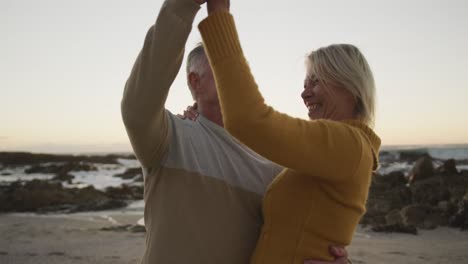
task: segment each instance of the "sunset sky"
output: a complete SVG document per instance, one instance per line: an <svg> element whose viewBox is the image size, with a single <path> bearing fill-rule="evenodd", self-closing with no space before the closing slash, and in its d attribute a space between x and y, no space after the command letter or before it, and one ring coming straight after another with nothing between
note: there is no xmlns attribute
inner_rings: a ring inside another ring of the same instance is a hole
<svg viewBox="0 0 468 264"><path fill-rule="evenodd" d="M468 143L468 2L463 0L438 1L422 0L403 1L369 0L318 1L312 0L280 1L276 0L231 0L232 8L245 54L266 101L277 109L293 116L306 118L307 110L302 103L300 95L305 74L304 59L307 53L322 46L334 43L350 43L358 46L367 58L375 76L377 87L377 115L375 131L381 136L384 145ZM84 152L129 151L130 147L120 116L120 102L125 82L142 44L147 30L156 19L162 0L123 1L119 0L81 1L33 0L0 0L0 31L2 35L0 46L0 150L17 150L51 152ZM183 69L172 86L166 107L174 113L179 113L192 102ZM196 25L207 15L203 6L197 17L187 45L189 51L201 39Z"/></svg>

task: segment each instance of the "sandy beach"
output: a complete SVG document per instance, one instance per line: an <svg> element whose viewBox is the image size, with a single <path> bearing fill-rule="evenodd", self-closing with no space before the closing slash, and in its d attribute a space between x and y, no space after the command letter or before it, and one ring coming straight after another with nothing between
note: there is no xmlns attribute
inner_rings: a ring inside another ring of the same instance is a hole
<svg viewBox="0 0 468 264"><path fill-rule="evenodd" d="M83 213L63 215L57 214L46 215L28 214L0 214L0 264L17 263L33 264L58 263L138 263L143 252L144 244L144 233L134 233L127 231L100 231L104 227L128 224L134 224L143 216L137 212L131 213L115 211L111 212ZM374 233L361 228L357 231L352 244L348 249L353 263L428 263L432 264L441 263L468 263L468 232L464 232L451 228L440 227L430 231L420 231L419 235Z"/></svg>

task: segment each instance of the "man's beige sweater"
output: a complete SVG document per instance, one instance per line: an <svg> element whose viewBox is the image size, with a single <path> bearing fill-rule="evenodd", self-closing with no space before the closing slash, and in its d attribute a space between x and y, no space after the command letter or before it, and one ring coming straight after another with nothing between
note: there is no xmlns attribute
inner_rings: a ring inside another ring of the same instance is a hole
<svg viewBox="0 0 468 264"><path fill-rule="evenodd" d="M261 201L267 186L280 171L280 167L264 159L235 140L221 127L200 116L197 121L183 120L166 110L164 106L169 89L180 68L183 59L185 43L191 30L194 18L200 7L191 0L165 0L156 22L148 31L143 48L136 61L126 85L121 105L123 118L133 149L143 168L145 185L144 201L145 205L144 217L147 230L146 239L146 248L142 263L180 263L203 264L216 263L233 264L248 263L257 240L262 223L261 212Z"/></svg>

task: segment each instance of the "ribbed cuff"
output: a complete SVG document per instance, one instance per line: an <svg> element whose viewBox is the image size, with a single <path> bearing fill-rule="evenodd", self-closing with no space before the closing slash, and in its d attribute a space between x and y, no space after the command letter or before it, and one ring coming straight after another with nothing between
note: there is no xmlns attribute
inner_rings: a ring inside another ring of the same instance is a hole
<svg viewBox="0 0 468 264"><path fill-rule="evenodd" d="M228 11L220 11L210 15L198 25L205 47L210 58L211 63L215 63L221 59L233 56L239 56L242 52L233 16Z"/></svg>

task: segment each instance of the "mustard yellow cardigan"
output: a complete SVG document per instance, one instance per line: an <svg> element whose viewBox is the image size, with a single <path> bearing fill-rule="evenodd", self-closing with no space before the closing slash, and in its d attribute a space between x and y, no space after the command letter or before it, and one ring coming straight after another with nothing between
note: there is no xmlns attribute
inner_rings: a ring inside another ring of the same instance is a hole
<svg viewBox="0 0 468 264"><path fill-rule="evenodd" d="M364 212L372 172L378 165L377 155L380 145L380 138L365 124L355 120L341 122L326 120L309 121L291 117L276 111L265 104L252 75L240 45L233 17L227 12L217 12L200 23L199 27L216 80L225 127L230 133L256 152L286 168L270 185L263 202L264 225L251 262L255 264L263 263L268 264L303 263L304 259L332 260L328 250L329 245L350 245L356 226Z"/></svg>

